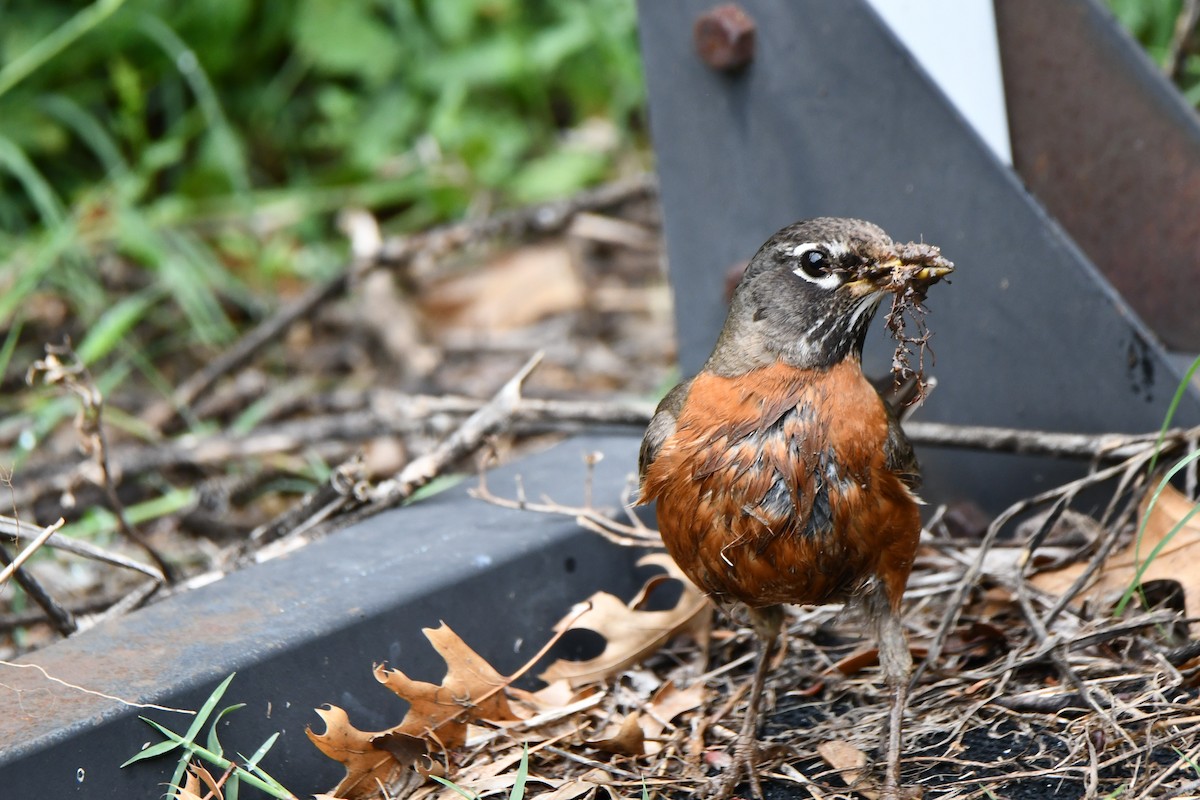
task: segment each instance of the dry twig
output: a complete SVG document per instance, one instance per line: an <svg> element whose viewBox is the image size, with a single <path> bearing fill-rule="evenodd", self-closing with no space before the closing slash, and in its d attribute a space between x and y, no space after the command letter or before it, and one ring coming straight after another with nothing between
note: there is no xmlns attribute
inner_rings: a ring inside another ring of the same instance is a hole
<svg viewBox="0 0 1200 800"><path fill-rule="evenodd" d="M599 210L651 194L657 189L653 175L644 174L586 191L568 199L541 204L476 220L467 220L405 237L379 240L376 249L359 248L352 263L335 277L311 288L300 298L284 307L243 336L234 346L199 370L175 390L169 402L151 410L144 416L152 426L162 428L181 410L187 408L221 379L247 363L265 347L276 340L296 322L309 316L321 305L343 294L351 284L376 266L399 270L419 259L438 259L471 244L504 236L516 238L534 235L544 236L562 231L579 212Z"/></svg>
<svg viewBox="0 0 1200 800"><path fill-rule="evenodd" d="M32 365L27 375L27 382L31 384L40 380L43 384L60 386L75 394L82 404L76 422L85 452L93 456L99 471L99 481L122 535L142 549L160 570L164 580L170 583L177 579L175 570L157 550L129 521L123 504L117 494L114 476L110 464L106 432L103 418L104 400L90 373L68 342L62 345L45 345L46 355Z"/></svg>
<svg viewBox="0 0 1200 800"><path fill-rule="evenodd" d="M1170 80L1177 81L1182 75L1188 57L1194 52L1197 27L1200 22L1200 0L1183 0L1176 20L1171 42L1163 66L1163 71Z"/></svg>
<svg viewBox="0 0 1200 800"><path fill-rule="evenodd" d="M370 491L368 500L378 511L398 505L439 474L449 465L474 452L483 444L484 440L510 423L521 401L521 388L526 379L543 359L540 352L530 358L522 367L496 394L491 400L476 411L452 434L431 452L415 459L407 465L393 478L381 482Z"/></svg>

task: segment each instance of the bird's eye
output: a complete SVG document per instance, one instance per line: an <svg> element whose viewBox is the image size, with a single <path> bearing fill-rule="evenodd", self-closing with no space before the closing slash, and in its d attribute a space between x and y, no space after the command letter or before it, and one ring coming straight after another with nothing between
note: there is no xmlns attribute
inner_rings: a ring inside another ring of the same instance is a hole
<svg viewBox="0 0 1200 800"><path fill-rule="evenodd" d="M791 247L787 264L794 275L825 290L835 290L843 283L844 277L840 271L835 271L835 266L827 247L815 242L807 242Z"/></svg>
<svg viewBox="0 0 1200 800"><path fill-rule="evenodd" d="M809 275L815 278L820 277L828 271L829 265L829 261L828 257L823 251L813 249L807 251L801 255L801 268Z"/></svg>
<svg viewBox="0 0 1200 800"><path fill-rule="evenodd" d="M801 253L798 258L799 264L798 268L807 277L814 280L819 279L827 275L830 267L830 260L826 253L818 249L808 249Z"/></svg>

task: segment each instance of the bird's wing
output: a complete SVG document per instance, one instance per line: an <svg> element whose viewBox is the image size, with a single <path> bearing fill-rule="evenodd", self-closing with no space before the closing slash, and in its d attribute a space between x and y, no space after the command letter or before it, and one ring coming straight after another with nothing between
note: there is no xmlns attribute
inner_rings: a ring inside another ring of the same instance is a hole
<svg viewBox="0 0 1200 800"><path fill-rule="evenodd" d="M678 384L660 401L644 435L639 454L639 483L644 482L647 471L656 458L663 445L675 432L677 420L693 380L689 379Z"/></svg>
<svg viewBox="0 0 1200 800"><path fill-rule="evenodd" d="M885 444L886 467L896 474L909 489L916 491L921 485L920 467L912 446L892 408L885 401L884 406L888 419L888 434Z"/></svg>

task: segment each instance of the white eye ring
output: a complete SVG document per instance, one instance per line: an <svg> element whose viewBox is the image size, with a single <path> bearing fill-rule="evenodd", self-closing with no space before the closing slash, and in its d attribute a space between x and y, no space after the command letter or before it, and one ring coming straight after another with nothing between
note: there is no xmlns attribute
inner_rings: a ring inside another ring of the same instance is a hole
<svg viewBox="0 0 1200 800"><path fill-rule="evenodd" d="M830 290L837 288L842 283L842 277L836 273L831 273L819 276L814 276L805 271L803 264L792 269L793 274L823 289ZM792 251L792 256L798 260L802 260L808 253L815 251L828 258L826 251L816 243L809 242L795 246Z"/></svg>

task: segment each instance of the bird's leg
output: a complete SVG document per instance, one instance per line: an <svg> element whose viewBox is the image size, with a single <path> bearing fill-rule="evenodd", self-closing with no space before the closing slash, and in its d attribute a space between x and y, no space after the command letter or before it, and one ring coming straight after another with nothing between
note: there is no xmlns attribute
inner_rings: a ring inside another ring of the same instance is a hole
<svg viewBox="0 0 1200 800"><path fill-rule="evenodd" d="M749 783L753 797L761 799L763 795L757 769L758 753L757 731L760 713L759 707L766 676L783 621L783 608L779 605L749 610L753 629L759 641L759 652L742 726L733 748L732 763L728 769L714 781L709 794L715 800L730 797L744 773Z"/></svg>
<svg viewBox="0 0 1200 800"><path fill-rule="evenodd" d="M912 666L912 661L906 636L898 613L888 605L879 610L876 620L880 664L890 690L891 700L887 741L887 758L885 780L882 796L883 800L900 800L900 761L903 715L907 702L908 684Z"/></svg>

